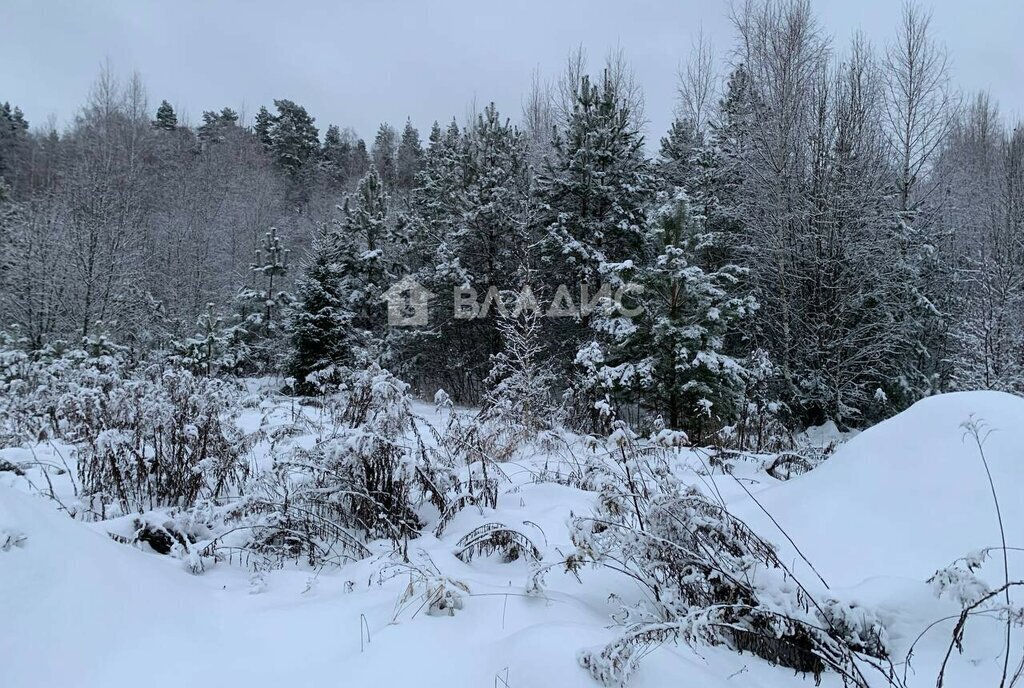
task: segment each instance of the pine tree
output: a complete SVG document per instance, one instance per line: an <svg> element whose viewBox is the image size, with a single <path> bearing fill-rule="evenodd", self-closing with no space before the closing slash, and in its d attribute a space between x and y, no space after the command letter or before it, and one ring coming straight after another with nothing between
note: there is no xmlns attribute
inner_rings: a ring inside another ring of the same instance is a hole
<svg viewBox="0 0 1024 688"><path fill-rule="evenodd" d="M17 196L20 191L21 181L20 177L26 172L30 145L28 131L29 125L22 112L17 106L13 107L7 102L3 102L0 106L0 179L5 180L8 186L8 192L13 197Z"/></svg>
<svg viewBox="0 0 1024 688"><path fill-rule="evenodd" d="M642 242L646 206L653 189L653 180L643 153L643 137L634 127L632 110L619 82L605 69L599 86L583 74L572 94L572 110L562 131L556 132L552 153L538 182L541 198L548 208L551 221L547 227L546 251L548 260L563 274L580 283L596 284L604 280L620 283L616 267L637 254Z"/></svg>
<svg viewBox="0 0 1024 688"><path fill-rule="evenodd" d="M297 380L299 391L304 391L308 375L332 365L351 363L354 343L353 312L349 307L343 290L344 278L338 259L339 246L337 234L332 234L325 225L314 243L311 257L297 286L297 301L289 316L288 327L291 338L291 353L288 363L288 374Z"/></svg>
<svg viewBox="0 0 1024 688"><path fill-rule="evenodd" d="M271 134L272 129L276 121L276 119L268 110L265 106L261 106L258 111L255 117L253 131L265 151L270 151L273 145Z"/></svg>
<svg viewBox="0 0 1024 688"><path fill-rule="evenodd" d="M234 320L246 344L253 353L249 362L256 367L256 372L268 372L276 369L280 358L281 317L293 301L293 295L281 288L289 268L290 250L285 248L276 227L272 227L264 236L262 248L255 250L255 259L249 266L256 286L242 289L235 298L240 308Z"/></svg>
<svg viewBox="0 0 1024 688"><path fill-rule="evenodd" d="M171 359L198 374L212 376L221 371L235 371L239 364L248 359L248 348L245 342L245 331L239 326L225 326L223 319L217 314L213 303L208 303L206 309L200 316L197 323L199 330L197 334L181 342L172 343L174 353Z"/></svg>
<svg viewBox="0 0 1024 688"><path fill-rule="evenodd" d="M672 184L685 188L690 198L695 221L699 223L701 235L700 248L694 259L706 270L715 270L723 266L740 262L746 229L741 209L743 201L742 181L749 172L750 140L758 105L749 82L749 77L743 65L739 65L730 75L725 96L719 105L720 111L718 122L705 132L699 131L694 134L696 141L690 153L687 175L678 183Z"/></svg>
<svg viewBox="0 0 1024 688"><path fill-rule="evenodd" d="M386 123L382 123L379 128L372 149L372 155L373 163L386 188L390 189L394 187L397 180L396 154L397 150L397 135L393 127Z"/></svg>
<svg viewBox="0 0 1024 688"><path fill-rule="evenodd" d="M995 389L1018 393L1024 391L1024 129L1019 125L1010 132L1003 125L998 111L985 94L979 94L961 116L939 160L937 172L946 198L938 224L948 237L939 251L933 251L931 269L943 273L930 275L934 286L943 285L945 293L939 292L948 339L947 360L953 367L948 384L953 389Z"/></svg>
<svg viewBox="0 0 1024 688"><path fill-rule="evenodd" d="M409 269L423 271L419 277L425 281L430 279L429 270L438 264L436 253L440 243L452 232L459 213L456 196L460 180L463 149L461 135L454 121L446 135L439 126L435 121L429 140L429 146L424 153L423 168L417 176L410 202L412 209L410 220L410 245L408 255Z"/></svg>
<svg viewBox="0 0 1024 688"><path fill-rule="evenodd" d="M579 77L571 93L572 106L555 138L537 184L544 215L542 255L546 273L552 276L549 292L555 293L557 283L565 284L571 293L581 293L585 284L589 294L600 294L605 285L614 292L630 281L635 263L642 252L646 225L646 209L654 189L654 180L643 152L643 137L637 129L631 105L621 82L606 68L598 85L585 75ZM589 310L581 310L579 319L559 318L550 320L549 340L556 343L551 349L566 377L587 353L603 348L609 340L609 323ZM589 381L581 379L575 390L580 420L592 424L598 420L590 410L597 399Z"/></svg>
<svg viewBox="0 0 1024 688"><path fill-rule="evenodd" d="M420 139L419 133L412 125L411 120L407 120L397 151L396 162L396 169L397 187L404 192L408 192L414 187L416 176L422 167L424 154Z"/></svg>
<svg viewBox="0 0 1024 688"><path fill-rule="evenodd" d="M704 143L702 134L691 120L683 117L676 117L671 124L668 134L661 139L657 171L665 189L681 188L692 189L694 185L696 158Z"/></svg>
<svg viewBox="0 0 1024 688"><path fill-rule="evenodd" d="M157 110L155 118L152 124L154 128L166 131L176 131L178 122L176 114L168 101L163 100Z"/></svg>
<svg viewBox="0 0 1024 688"><path fill-rule="evenodd" d="M752 316L758 306L753 298L732 296L746 272L732 264L708 273L692 262L701 233L685 193L679 188L671 195L663 193L648 227L645 241L648 257L634 277L643 290L636 298L641 312L626 325L615 328L616 338L589 366L588 374L611 392L625 393L626 398L660 416L669 428L686 430L695 441L702 441L710 432L734 421L742 407L746 374L744 363L745 351L730 351L730 336L741 322Z"/></svg>
<svg viewBox="0 0 1024 688"><path fill-rule="evenodd" d="M338 189L343 188L348 178L348 169L349 159L352 154L352 146L350 137L343 137L341 131L337 125L330 125L326 132L320 154L320 167L331 186Z"/></svg>
<svg viewBox="0 0 1024 688"><path fill-rule="evenodd" d="M313 119L303 107L289 100L274 100L277 113L267 135L271 143L270 150L278 166L293 178L302 170L309 161L315 161L320 149L319 134Z"/></svg>
<svg viewBox="0 0 1024 688"><path fill-rule="evenodd" d="M362 179L370 168L370 154L366 152L366 141L361 139L357 139L348 158L348 162L346 168L346 173L349 179Z"/></svg>
<svg viewBox="0 0 1024 688"><path fill-rule="evenodd" d="M274 319L281 309L287 298L283 292L275 293L274 286L275 278L281 278L287 273L290 251L284 247L275 227L265 234L263 248L255 250L255 261L250 265L254 276L266 278L266 288L263 292L263 314L260 323L266 333L272 332L276 327Z"/></svg>
<svg viewBox="0 0 1024 688"><path fill-rule="evenodd" d="M443 134L439 125L433 127L422 170L411 198L410 244L418 280L434 293L447 295L462 287L501 291L522 287L529 243L530 186L526 143L521 132L501 117L492 103L464 133L453 122ZM481 384L488 373L488 359L501 350L501 337L493 317L468 319L453 318L450 299L439 299L431 318L432 326L429 330L407 333L406 347L415 352L418 377L439 384L460 401L477 402Z"/></svg>
<svg viewBox="0 0 1024 688"><path fill-rule="evenodd" d="M684 189L688 198L693 223L699 235L694 241L695 251L690 259L705 270L713 271L737 261L743 226L732 205L735 184L730 184L729 172L725 165L717 130L701 131L689 119L680 117L674 120L667 135L662 140L656 171L661 190L671 196L679 189Z"/></svg>
<svg viewBox="0 0 1024 688"><path fill-rule="evenodd" d="M344 306L352 332L351 342L361 350L357 354L373 356L380 354L386 333L387 319L383 295L392 282L389 253L393 242L392 229L389 216L389 196L380 177L372 167L360 181L354 194L347 199L343 208L343 216L332 235L335 247L335 259L340 275L339 294Z"/></svg>
<svg viewBox="0 0 1024 688"><path fill-rule="evenodd" d="M230 108L223 108L220 112L208 111L203 112L203 124L198 127L197 132L198 139L205 146L211 144L224 142L230 134L238 129L238 114Z"/></svg>
<svg viewBox="0 0 1024 688"><path fill-rule="evenodd" d="M359 183L354 194L345 201L341 218L323 228L314 245L312 255L298 288L298 300L289 318L292 348L288 369L303 390L308 375L334 365L351 366L386 357L387 315L383 297L393 278L388 255L392 238L388 213L389 199L379 176L372 167Z"/></svg>

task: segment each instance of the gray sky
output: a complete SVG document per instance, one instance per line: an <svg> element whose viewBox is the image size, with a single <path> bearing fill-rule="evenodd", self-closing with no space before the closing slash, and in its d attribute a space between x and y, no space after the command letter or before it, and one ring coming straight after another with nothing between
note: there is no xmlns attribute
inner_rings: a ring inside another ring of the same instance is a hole
<svg viewBox="0 0 1024 688"><path fill-rule="evenodd" d="M731 47L733 34L725 3L712 0L567 1L561 0L460 0L435 4L413 0L276 1L230 2L187 0L0 0L0 99L20 106L34 126L54 115L59 126L67 124L83 101L102 61L109 58L117 74L141 73L153 107L165 98L194 123L204 110L230 106L251 114L275 98L289 98L307 107L323 131L329 122L352 127L369 140L382 119L400 126L408 115L425 136L432 120L462 119L474 100L481 106L493 100L502 112L516 119L535 67L548 77L556 76L573 46L583 44L595 65L609 49L622 47L646 92L649 137L660 137L671 119L678 66L688 53L693 35L701 25L719 53ZM939 0L934 3L933 31L953 55L953 81L966 91L989 89L1006 116L1024 116L1024 0ZM859 27L878 48L893 34L900 13L898 0L813 0L814 10L841 47Z"/></svg>

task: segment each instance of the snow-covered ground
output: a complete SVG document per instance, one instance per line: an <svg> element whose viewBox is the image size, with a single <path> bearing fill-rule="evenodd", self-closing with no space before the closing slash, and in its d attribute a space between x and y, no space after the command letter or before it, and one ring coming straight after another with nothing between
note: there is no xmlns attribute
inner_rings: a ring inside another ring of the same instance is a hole
<svg viewBox="0 0 1024 688"><path fill-rule="evenodd" d="M455 542L480 524L500 522L528 533L546 561L557 562L574 549L567 522L594 509L596 494L535 478L548 457L534 454L509 465L497 509L464 508L438 538L427 533L410 544L409 565L377 556L336 568L284 567L255 580L245 566L222 561L198 576L188 573L180 560L118 543L106 534L118 524L79 522L60 512L55 502L32 492L46 483L38 469L0 473L0 686L179 686L193 684L243 686L597 686L576 655L617 637L609 595L628 600L639 594L629 579L605 568L585 568L576 575L553 568L541 594L527 595L528 566L522 559L505 564L499 557L477 557L466 563L454 555ZM700 452L680 453L681 473L701 488L721 494L732 510L778 547L793 569L811 578L804 556L833 592L876 613L886 627L896 671L903 675L906 651L924 631L906 678L909 686L933 686L960 605L948 594L938 597L927 579L960 556L1001 543L990 488L976 442L961 424L972 419L982 425L984 451L998 492L1008 546L1024 547L1024 399L991 391L929 397L896 417L849 439L832 457L807 474L780 483L757 466L738 463L731 474L704 470ZM630 686L773 687L812 684L814 679L726 649L665 644L646 656ZM1003 625L982 616L969 622L962 657L955 653L946 674L946 686L996 686L1002 665ZM429 614L424 605L426 579L448 581L463 603L453 614ZM53 445L0 451L0 459L23 465L39 460L60 464ZM241 422L254 427L288 417L289 402L277 401L252 410ZM1003 578L1001 553L994 554L976 574L995 587ZM1017 552L1009 560L1011 580L1024 577L1024 556ZM52 469L56 494L71 499L66 486ZM822 685L841 686L837 675L824 674ZM417 410L437 423L433 409L424 405ZM1019 654L1023 635L1015 628L1014 647Z"/></svg>

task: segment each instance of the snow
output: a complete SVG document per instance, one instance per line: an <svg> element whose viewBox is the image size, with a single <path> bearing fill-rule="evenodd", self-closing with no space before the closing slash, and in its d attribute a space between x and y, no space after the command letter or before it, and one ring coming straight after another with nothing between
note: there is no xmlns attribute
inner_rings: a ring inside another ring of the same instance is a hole
<svg viewBox="0 0 1024 688"><path fill-rule="evenodd" d="M1001 544L989 484L976 445L961 424L974 419L991 431L983 445L1001 501L1008 544L1024 544L1024 502L1016 491L1024 481L1024 399L1006 393L978 391L947 394L923 399L901 414L864 431L839 448L832 457L812 471L759 493L756 497L788 533L830 584L854 585L871 576L898 576L922 580L968 552ZM749 505L735 507L749 522L759 522L762 534L779 543L782 539L776 528L766 523L759 508Z"/></svg>
<svg viewBox="0 0 1024 688"><path fill-rule="evenodd" d="M504 523L531 536L546 562L556 562L572 549L566 525L572 514L586 514L594 507L594 493L532 479L543 455L508 466L510 478L495 510L468 508L457 514L439 539L427 534L410 544L411 567L387 566L382 556L318 572L295 566L269 572L255 586L246 567L221 563L199 576L188 574L179 560L119 544L104 533L113 524L76 522L58 511L53 501L26 493L24 479L0 481L0 687L182 685L510 686L597 686L577 660L578 651L607 643L618 634L609 616L609 594L629 602L640 594L629 581L607 569L584 569L577 578L553 567L541 595L526 594L529 564L482 557L464 563L453 555L458 538L485 523ZM904 413L854 437L810 473L781 484L759 473L752 491L842 598L872 608L885 624L896 652L904 652L929 623L960 609L952 601L937 599L925 579L957 557L999 541L988 485L976 448L960 424L973 417L994 430L983 443L1000 493L1009 544L1024 544L1024 503L1011 491L1024 479L1024 399L992 392L972 392L925 399ZM629 683L638 688L687 684L704 688L811 686L814 680L725 649L667 645L650 654ZM1001 632L995 621L979 620L966 637L965 656L951 667L947 686L994 685ZM429 615L423 606L421 573L432 568L469 589L455 615ZM931 686L952 625L938 625L916 651L910 686ZM725 476L713 475L737 513L786 552L790 546L756 505ZM287 418L292 410L284 403L251 409L239 422L257 428L256 418ZM9 460L26 459L24 450L4 450ZM824 675L823 686L840 686L836 675ZM989 565L981 572L993 583L1000 579ZM1024 569L1018 559L1010 562L1019 578ZM432 409L419 403L417 411L429 417ZM412 599L400 602L411 584Z"/></svg>
<svg viewBox="0 0 1024 688"><path fill-rule="evenodd" d="M176 686L196 683L251 686L314 685L341 680L352 686L400 685L431 686L492 685L499 675L512 686L595 686L576 661L576 650L611 639L601 583L617 585L604 574L590 576L585 590L573 578L549 574L550 591L539 599L524 595L522 583L528 573L524 564L478 560L466 565L451 554L455 539L477 521L468 513L460 514L442 542L426 535L416 544L446 574L464 581L470 590L466 606L453 617L425 615L416 600L393 620L397 600L411 577L400 574L382 584L368 578L373 566L364 561L332 574L322 573L311 587L308 571L286 570L269 573L267 591L252 595L244 569L220 566L202 576L187 575L177 561L123 546L52 510L45 500L0 487L0 525L28 536L22 545L0 552L0 643L0 685L10 688L33 686ZM556 533L571 509L588 509L588 494L555 485L534 485L489 518L519 525L525 515L547 533ZM707 676L715 672L682 647L638 673L637 687L662 685L656 665L683 666ZM789 675L787 671L760 665L754 675ZM718 666L731 659L724 650L709 651ZM546 549L569 546L566 540L547 543ZM364 616L370 640L359 639Z"/></svg>
<svg viewBox="0 0 1024 688"><path fill-rule="evenodd" d="M818 448L835 447L859 433L855 430L849 431L841 431L833 420L829 420L820 425L809 427L797 436L797 444Z"/></svg>

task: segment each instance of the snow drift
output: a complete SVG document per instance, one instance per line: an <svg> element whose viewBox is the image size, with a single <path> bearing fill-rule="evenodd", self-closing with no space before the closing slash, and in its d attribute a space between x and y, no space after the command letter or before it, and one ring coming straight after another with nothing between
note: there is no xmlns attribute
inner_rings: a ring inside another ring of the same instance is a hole
<svg viewBox="0 0 1024 688"><path fill-rule="evenodd" d="M102 534L105 524L82 524L56 511L48 500L0 486L0 686L15 688L34 686L176 686L197 682L247 686L322 685L510 686L597 685L577 662L578 651L608 642L618 634L609 617L608 595L636 596L630 581L607 570L586 568L577 578L553 571L541 598L524 595L525 564L484 559L462 562L452 554L457 539L482 522L529 523L553 561L571 550L566 523L594 507L594 494L560 485L534 482L529 471L520 471L496 510L462 510L441 539L426 535L415 541L413 559L432 562L472 591L454 617L395 612L411 574L379 582L379 568L368 560L319 573L293 568L268 573L267 588L253 595L246 568L221 564L198 577L185 573L181 561L121 545ZM973 420L981 428L984 448L1000 496L1009 545L1024 544L1024 505L1016 493L1024 475L1024 399L990 391L930 397L894 418L856 436L812 472L781 484L759 475L763 489L753 493L834 588L856 589L859 600L879 610L899 654L930 622L959 610L950 600L936 600L924 580L966 552L1000 543L990 489L978 450L962 423ZM689 684L711 687L813 685L812 679L724 649L665 645L651 655L631 679L631 688ZM951 685L989 685L1002 635L995 621L968 635L966 658L950 672ZM937 627L918 651L913 686L934 685L934 671L948 643L950 623ZM759 507L742 494L730 507L785 553L790 545ZM824 686L839 686L838 676L825 674Z"/></svg>
<svg viewBox="0 0 1024 688"><path fill-rule="evenodd" d="M945 394L921 400L906 411L863 432L839 448L827 462L806 474L755 495L831 585L852 586L871 576L895 576L925 580L939 568L972 551L1001 544L991 490L975 439L964 425L972 422L977 425L1001 505L1008 546L1024 546L1024 502L1018 493L1024 481L1024 399L1001 392L981 391ZM756 505L746 504L734 508L764 536L784 546L783 537Z"/></svg>

